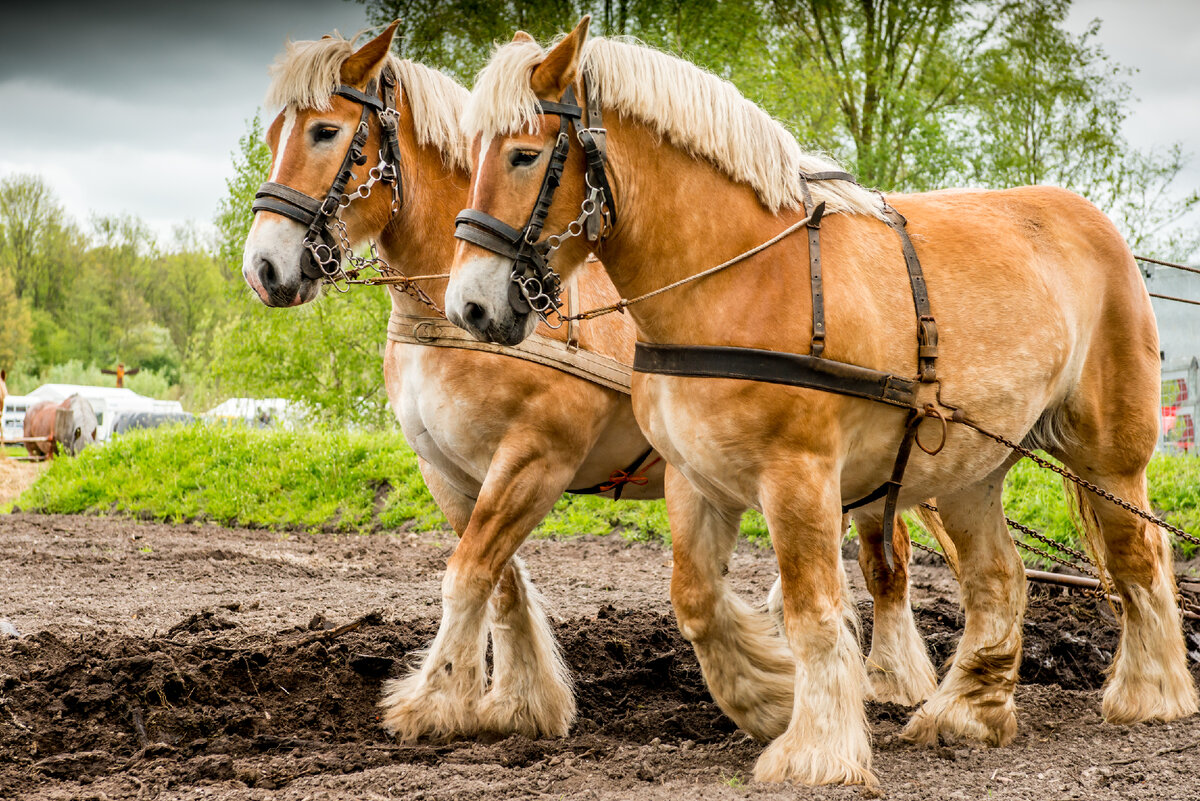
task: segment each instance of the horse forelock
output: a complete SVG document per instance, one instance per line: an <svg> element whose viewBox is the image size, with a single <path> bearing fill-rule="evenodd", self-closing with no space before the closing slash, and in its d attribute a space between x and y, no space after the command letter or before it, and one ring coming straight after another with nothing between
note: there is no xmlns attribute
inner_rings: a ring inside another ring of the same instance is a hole
<svg viewBox="0 0 1200 801"><path fill-rule="evenodd" d="M831 158L803 151L791 133L741 93L733 84L686 61L640 43L596 37L584 43L580 66L590 79L605 111L638 121L686 152L709 162L731 178L751 186L764 206L773 212L800 207L804 198L799 174L841 169ZM538 118L537 99L530 85L530 74L549 52L531 41L516 41L499 47L478 77L463 122L469 135L505 136L534 129ZM883 202L874 192L847 181L810 182L810 190L816 202L826 201L827 213L856 213L883 218Z"/></svg>
<svg viewBox="0 0 1200 801"><path fill-rule="evenodd" d="M389 63L410 107L417 143L438 149L447 167L469 171L470 164L467 140L460 124L469 93L451 77L420 64L388 54ZM355 45L362 32L347 40L335 31L329 37L313 41L289 41L270 69L271 83L264 103L271 108L290 107L329 112L334 91L341 81L341 67L355 51Z"/></svg>

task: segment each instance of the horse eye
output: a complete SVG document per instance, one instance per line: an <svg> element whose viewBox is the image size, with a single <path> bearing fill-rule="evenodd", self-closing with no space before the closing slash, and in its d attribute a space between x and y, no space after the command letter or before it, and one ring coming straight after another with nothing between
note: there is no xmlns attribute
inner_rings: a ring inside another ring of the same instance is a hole
<svg viewBox="0 0 1200 801"><path fill-rule="evenodd" d="M510 162L513 167L521 167L533 164L540 157L540 152L534 151L517 150L512 153L510 157Z"/></svg>
<svg viewBox="0 0 1200 801"><path fill-rule="evenodd" d="M340 132L339 128L327 126L322 126L314 130L313 136L315 141L326 141L334 139Z"/></svg>

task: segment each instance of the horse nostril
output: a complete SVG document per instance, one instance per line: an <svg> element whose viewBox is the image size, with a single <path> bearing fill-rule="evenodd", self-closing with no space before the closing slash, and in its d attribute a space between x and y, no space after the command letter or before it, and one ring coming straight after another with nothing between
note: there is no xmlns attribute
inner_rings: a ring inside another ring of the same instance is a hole
<svg viewBox="0 0 1200 801"><path fill-rule="evenodd" d="M469 302L465 304L464 317L465 321L472 327L480 331L486 329L490 319L490 315L484 306L473 302Z"/></svg>
<svg viewBox="0 0 1200 801"><path fill-rule="evenodd" d="M259 280L263 287L268 293L278 286L279 278L276 268L272 261L264 257L259 257L258 262L258 268Z"/></svg>

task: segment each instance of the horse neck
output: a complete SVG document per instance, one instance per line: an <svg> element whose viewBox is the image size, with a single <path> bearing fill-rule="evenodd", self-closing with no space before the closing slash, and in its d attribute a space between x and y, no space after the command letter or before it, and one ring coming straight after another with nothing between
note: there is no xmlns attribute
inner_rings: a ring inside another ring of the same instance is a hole
<svg viewBox="0 0 1200 801"><path fill-rule="evenodd" d="M733 181L704 160L687 154L641 125L621 118L609 124L610 172L617 196L618 225L598 253L621 296L630 299L701 272L749 250L804 216L803 208L775 214L764 208L751 187ZM770 253L630 307L630 312L639 329L639 338L653 342L720 342L731 323L743 323L755 315L754 286L769 275L774 260ZM809 314L808 298L789 299L789 314Z"/></svg>
<svg viewBox="0 0 1200 801"><path fill-rule="evenodd" d="M440 274L448 273L456 242L453 236L455 216L466 206L469 175L463 171L444 164L440 153L427 146L417 146L410 135L401 141L405 156L402 168L404 184L403 208L381 232L378 242L381 253L393 268L408 276ZM389 287L394 312L425 317L434 314L430 308L394 287ZM447 281L443 279L421 281L420 286L437 306L443 307Z"/></svg>

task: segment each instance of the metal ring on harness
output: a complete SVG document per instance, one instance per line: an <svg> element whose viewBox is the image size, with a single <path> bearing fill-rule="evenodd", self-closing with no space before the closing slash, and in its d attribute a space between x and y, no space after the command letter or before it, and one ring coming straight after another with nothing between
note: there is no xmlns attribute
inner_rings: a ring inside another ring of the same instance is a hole
<svg viewBox="0 0 1200 801"><path fill-rule="evenodd" d="M932 456L936 455L944 449L947 439L947 421L943 414L931 402L925 406L922 414L924 418L934 417L941 422L941 438L936 448L932 449L925 447L920 438L920 428L919 423L916 430L915 437L915 444L925 453Z"/></svg>

